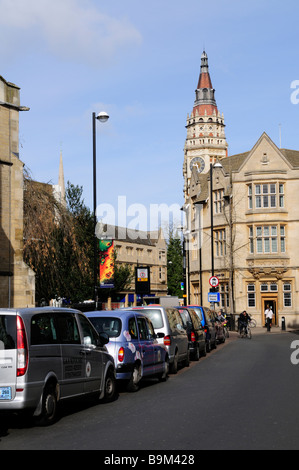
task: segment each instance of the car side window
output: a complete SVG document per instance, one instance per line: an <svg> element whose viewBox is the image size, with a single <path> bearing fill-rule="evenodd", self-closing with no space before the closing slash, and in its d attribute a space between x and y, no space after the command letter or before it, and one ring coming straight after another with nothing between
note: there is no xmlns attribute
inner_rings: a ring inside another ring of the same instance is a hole
<svg viewBox="0 0 299 470"><path fill-rule="evenodd" d="M207 320L212 321L213 321L212 314L211 316L211 312L212 311L208 310L205 312Z"/></svg>
<svg viewBox="0 0 299 470"><path fill-rule="evenodd" d="M7 349L15 349L16 347L16 320L15 316L11 315L0 315L0 350Z"/></svg>
<svg viewBox="0 0 299 470"><path fill-rule="evenodd" d="M155 337L155 332L152 324L150 320L148 319L146 319L148 331L149 337L149 339L154 339Z"/></svg>
<svg viewBox="0 0 299 470"><path fill-rule="evenodd" d="M202 328L201 327L199 320L197 316L193 310L192 312L191 310L190 315L192 318L193 323L195 328L198 329Z"/></svg>
<svg viewBox="0 0 299 470"><path fill-rule="evenodd" d="M79 314L78 317L79 317L79 321L83 331L84 341L84 345L87 346L96 347L98 338L95 331L92 326L89 322L84 316Z"/></svg>
<svg viewBox="0 0 299 470"><path fill-rule="evenodd" d="M55 316L55 325L57 325L57 329L60 342L63 344L80 344L81 342L80 336L77 323L75 318L73 314L66 313L62 312Z"/></svg>
<svg viewBox="0 0 299 470"><path fill-rule="evenodd" d="M49 313L40 313L42 314L37 314L32 317L31 322L31 345L52 344L57 344L57 334L54 322L53 315Z"/></svg>
<svg viewBox="0 0 299 470"><path fill-rule="evenodd" d="M138 334L137 327L135 319L135 317L131 317L128 322L129 333L131 337L132 340L137 340L138 338Z"/></svg>
<svg viewBox="0 0 299 470"><path fill-rule="evenodd" d="M216 318L214 312L213 313L210 309L209 311L209 315L210 319L211 322L215 322Z"/></svg>
<svg viewBox="0 0 299 470"><path fill-rule="evenodd" d="M174 310L175 318L175 320L176 326L180 325L182 329L183 328L184 330L184 324L181 316L178 311L179 310Z"/></svg>
<svg viewBox="0 0 299 470"><path fill-rule="evenodd" d="M190 322L189 315L187 311L183 309L179 309L179 313L181 317L183 324L184 328L187 328L188 324L190 324Z"/></svg>
<svg viewBox="0 0 299 470"><path fill-rule="evenodd" d="M200 308L197 308L195 313L196 313L200 321L204 320L203 319L203 315L202 312Z"/></svg>
<svg viewBox="0 0 299 470"><path fill-rule="evenodd" d="M166 309L168 319L171 330L175 330L177 326L177 324L182 324L182 321L178 313L175 309L171 309L170 308Z"/></svg>
<svg viewBox="0 0 299 470"><path fill-rule="evenodd" d="M147 340L148 338L148 334L146 320L147 319L139 317L138 316L137 321L139 332L139 336L140 340Z"/></svg>

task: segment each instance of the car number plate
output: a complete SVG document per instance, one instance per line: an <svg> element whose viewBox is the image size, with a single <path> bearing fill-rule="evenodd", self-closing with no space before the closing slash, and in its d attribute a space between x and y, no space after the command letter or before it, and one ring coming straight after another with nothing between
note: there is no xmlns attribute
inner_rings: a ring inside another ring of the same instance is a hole
<svg viewBox="0 0 299 470"><path fill-rule="evenodd" d="M0 400L11 400L12 396L11 395L11 387L0 387Z"/></svg>

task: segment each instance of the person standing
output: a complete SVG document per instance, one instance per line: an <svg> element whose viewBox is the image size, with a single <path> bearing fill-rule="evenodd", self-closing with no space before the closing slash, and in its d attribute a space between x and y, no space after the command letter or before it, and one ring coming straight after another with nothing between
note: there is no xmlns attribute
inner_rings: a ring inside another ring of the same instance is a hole
<svg viewBox="0 0 299 470"><path fill-rule="evenodd" d="M265 322L267 329L268 332L270 332L272 324L273 313L272 309L268 304L267 307L264 313L265 313Z"/></svg>

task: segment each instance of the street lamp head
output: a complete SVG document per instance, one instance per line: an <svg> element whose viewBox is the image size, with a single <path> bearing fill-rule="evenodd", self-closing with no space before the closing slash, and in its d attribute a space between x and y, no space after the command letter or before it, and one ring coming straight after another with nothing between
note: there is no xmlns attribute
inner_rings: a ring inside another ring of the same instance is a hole
<svg viewBox="0 0 299 470"><path fill-rule="evenodd" d="M109 119L109 115L105 112L103 111L99 113L96 117L96 119L97 119L101 122L103 123L107 121Z"/></svg>
<svg viewBox="0 0 299 470"><path fill-rule="evenodd" d="M222 164L220 162L216 162L213 166L215 168L222 168Z"/></svg>

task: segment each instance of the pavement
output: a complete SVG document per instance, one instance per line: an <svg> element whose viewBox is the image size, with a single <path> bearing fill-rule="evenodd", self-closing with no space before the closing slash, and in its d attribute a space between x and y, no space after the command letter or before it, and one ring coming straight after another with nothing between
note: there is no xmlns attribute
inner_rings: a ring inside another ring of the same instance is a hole
<svg viewBox="0 0 299 470"><path fill-rule="evenodd" d="M299 330L294 328L287 328L286 326L286 330L282 330L281 327L275 326L271 327L271 328L270 332L268 332L266 327L256 326L258 327L251 328L252 335L261 334L283 334L288 333L299 334Z"/></svg>

